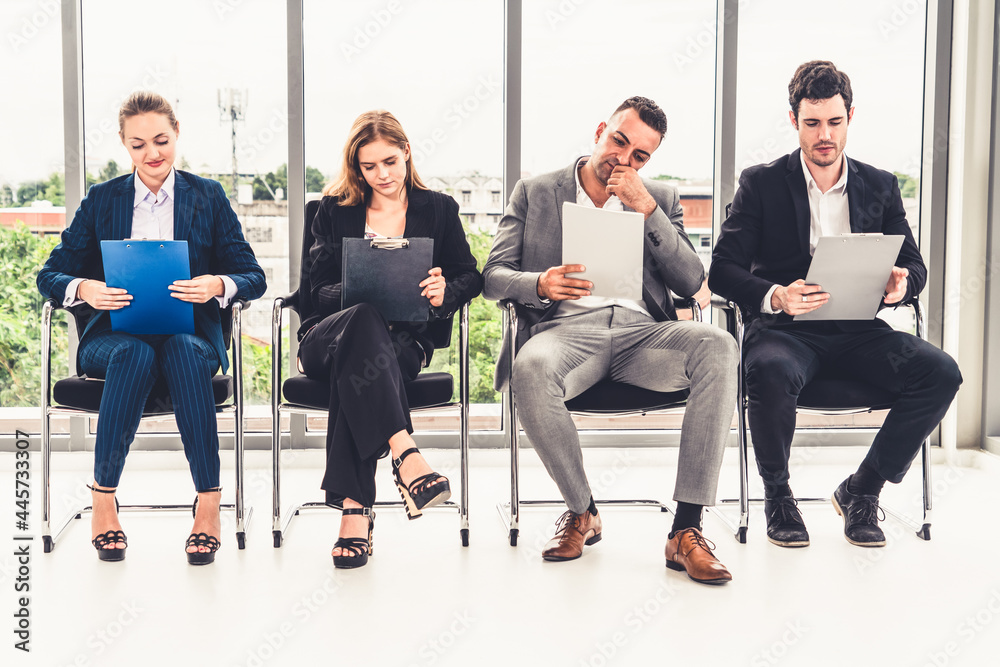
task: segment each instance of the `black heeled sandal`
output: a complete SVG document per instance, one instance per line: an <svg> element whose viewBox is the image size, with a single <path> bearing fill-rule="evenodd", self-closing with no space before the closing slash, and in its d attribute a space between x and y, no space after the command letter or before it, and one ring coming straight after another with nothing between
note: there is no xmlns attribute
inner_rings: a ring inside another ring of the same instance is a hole
<svg viewBox="0 0 1000 667"><path fill-rule="evenodd" d="M371 507L362 508L347 508L342 510L342 515L363 515L368 517L369 521L368 539L353 537L340 537L335 543L333 549L340 548L342 555L333 557L334 566L339 569L351 569L363 566L367 563L369 556L373 554L373 530L375 514ZM343 555L349 551L351 555Z"/></svg>
<svg viewBox="0 0 1000 667"><path fill-rule="evenodd" d="M408 518L412 520L422 516L422 510L443 503L451 497L450 484L447 478L435 472L429 473L416 478L410 482L409 486L404 485L400 473L401 464L410 454L418 453L418 448L409 448L398 457L393 459L393 472L397 488L403 500ZM442 482L434 483L439 478Z"/></svg>
<svg viewBox="0 0 1000 667"><path fill-rule="evenodd" d="M221 546L221 543L217 537L203 533L192 533L187 539L185 543L185 551L189 564L194 565L201 565L213 563L215 558L215 554ZM196 551L192 552L186 551L190 546L199 547L207 547L211 551L205 552ZM196 517L198 502L198 496L196 495L192 508L192 517ZM217 488L208 489L204 492L221 492L222 487L215 487Z"/></svg>
<svg viewBox="0 0 1000 667"><path fill-rule="evenodd" d="M124 560L127 547L127 538L125 534L122 530L109 530L93 538L92 543L97 550L99 559L103 561L115 562ZM88 484L87 488L97 493L110 494L114 494L117 489L100 489ZM125 544L124 548L104 548L108 545L119 543ZM115 497L116 515L118 511L119 503Z"/></svg>

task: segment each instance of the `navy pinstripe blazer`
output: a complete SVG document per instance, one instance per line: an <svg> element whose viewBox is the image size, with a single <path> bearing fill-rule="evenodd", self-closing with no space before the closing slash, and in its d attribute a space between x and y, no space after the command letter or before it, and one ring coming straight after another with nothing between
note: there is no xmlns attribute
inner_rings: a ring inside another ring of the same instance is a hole
<svg viewBox="0 0 1000 667"><path fill-rule="evenodd" d="M265 291L265 277L220 183L177 169L174 196L174 239L188 241L192 277L206 274L227 275L235 282L238 297L252 299L260 297ZM104 281L100 240L124 240L131 236L134 204L134 175L130 174L92 186L37 277L37 286L43 296L62 302L67 285L76 277ZM194 307L196 333L212 344L216 350L223 373L229 368L223 339L218 301L211 299ZM81 343L90 335L111 328L109 311L94 311L81 337Z"/></svg>

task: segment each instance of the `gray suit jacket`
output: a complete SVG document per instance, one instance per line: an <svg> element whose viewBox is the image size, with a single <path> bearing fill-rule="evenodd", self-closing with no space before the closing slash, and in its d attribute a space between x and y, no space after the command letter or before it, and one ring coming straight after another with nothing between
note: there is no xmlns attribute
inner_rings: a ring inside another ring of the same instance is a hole
<svg viewBox="0 0 1000 667"><path fill-rule="evenodd" d="M490 255L483 270L484 284L483 297L489 300L511 300L519 305L517 349L528 339L530 326L553 316L557 302L543 304L537 293L538 278L545 270L562 264L562 206L564 202L576 203L575 162L567 168L521 181L516 184L498 229ZM643 183L659 206L645 221L645 241L643 255L643 299L651 315L658 321L676 318L670 291L682 297L693 296L700 288L704 278L703 265L683 229L683 213L676 189L664 183L643 179ZM497 363L494 385L498 391L506 390L511 342L505 336Z"/></svg>

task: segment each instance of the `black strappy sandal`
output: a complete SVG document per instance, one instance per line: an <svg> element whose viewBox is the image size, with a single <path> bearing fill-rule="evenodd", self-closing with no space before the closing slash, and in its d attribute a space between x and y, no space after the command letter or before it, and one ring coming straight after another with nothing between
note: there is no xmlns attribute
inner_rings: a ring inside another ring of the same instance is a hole
<svg viewBox="0 0 1000 667"><path fill-rule="evenodd" d="M408 487L404 485L399 471L403 461L411 454L418 453L418 448L409 448L398 457L393 459L393 472L397 488L403 500L408 518L412 520L421 517L423 509L442 503L451 497L450 484L447 478L435 472L429 473L416 478L410 483ZM439 479L444 480L435 484L434 482Z"/></svg>
<svg viewBox="0 0 1000 667"><path fill-rule="evenodd" d="M189 564L194 565L201 565L213 563L216 553L221 546L219 539L206 533L192 533L187 539L185 543L185 551ZM211 550L207 552L196 551L192 552L186 551L190 546L199 547L206 547ZM196 495L192 508L192 516L196 517L198 502L198 496ZM221 492L222 487L215 487L217 488L208 489L204 492Z"/></svg>
<svg viewBox="0 0 1000 667"><path fill-rule="evenodd" d="M373 530L375 514L371 507L362 508L347 508L342 510L342 515L363 515L368 517L369 521L368 539L353 537L340 537L335 543L333 549L339 548L343 551L341 556L333 556L334 566L339 569L351 569L363 566L367 563L369 557L373 552ZM348 551L352 555L343 555Z"/></svg>
<svg viewBox="0 0 1000 667"><path fill-rule="evenodd" d="M115 562L124 560L127 547L127 538L125 534L122 530L110 530L100 534L93 539L92 543L97 550L99 559L103 561ZM117 489L100 489L88 484L85 486L95 492L106 494L114 494ZM108 545L119 543L125 544L125 548L104 548ZM119 506L117 498L115 498L116 512L117 513Z"/></svg>

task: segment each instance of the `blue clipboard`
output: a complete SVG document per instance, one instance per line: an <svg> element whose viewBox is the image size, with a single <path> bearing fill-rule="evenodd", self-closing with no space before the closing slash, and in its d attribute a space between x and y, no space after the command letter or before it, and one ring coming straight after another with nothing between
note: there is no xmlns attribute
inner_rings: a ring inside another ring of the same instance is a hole
<svg viewBox="0 0 1000 667"><path fill-rule="evenodd" d="M124 240L120 241L102 240L101 245L106 286L124 289L134 297L129 306L110 311L112 330L135 334L195 334L193 304L171 296L168 286L177 280L187 280L191 278L188 245L186 240Z"/></svg>

